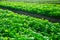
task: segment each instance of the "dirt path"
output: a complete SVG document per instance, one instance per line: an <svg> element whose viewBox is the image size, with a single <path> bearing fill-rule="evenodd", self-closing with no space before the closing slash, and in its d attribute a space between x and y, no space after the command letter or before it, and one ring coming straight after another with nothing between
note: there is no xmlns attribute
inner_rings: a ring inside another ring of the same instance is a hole
<svg viewBox="0 0 60 40"><path fill-rule="evenodd" d="M1 9L6 10L7 9L14 12L22 15L26 15L38 18L41 18L49 20L51 22L55 22L53 23L58 22L60 23L60 19L58 19L51 17L44 16L39 14L40 15L37 14L25 12L23 11L15 10L11 8L7 8L0 6Z"/></svg>

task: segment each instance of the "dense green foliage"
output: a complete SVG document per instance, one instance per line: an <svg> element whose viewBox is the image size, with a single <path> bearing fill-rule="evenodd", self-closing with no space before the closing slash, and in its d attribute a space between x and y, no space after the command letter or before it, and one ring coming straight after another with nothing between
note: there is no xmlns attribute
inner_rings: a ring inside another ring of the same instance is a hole
<svg viewBox="0 0 60 40"><path fill-rule="evenodd" d="M3 40L1 39L5 40L9 40L7 39L14 40L59 40L60 38L60 24L58 23L52 23L47 20L40 19L31 17L30 16L20 15L7 10L4 10L0 9L0 39Z"/></svg>
<svg viewBox="0 0 60 40"><path fill-rule="evenodd" d="M29 2L32 3L30 2L39 3L60 3L60 0L0 0L1 1L9 1L13 2L11 1L16 2Z"/></svg>
<svg viewBox="0 0 60 40"><path fill-rule="evenodd" d="M7 8L12 8L13 9L20 10L33 13L38 14L39 14L52 17L59 18L60 18L60 5L58 4L42 4L30 3L17 2L0 2L0 6L3 6Z"/></svg>

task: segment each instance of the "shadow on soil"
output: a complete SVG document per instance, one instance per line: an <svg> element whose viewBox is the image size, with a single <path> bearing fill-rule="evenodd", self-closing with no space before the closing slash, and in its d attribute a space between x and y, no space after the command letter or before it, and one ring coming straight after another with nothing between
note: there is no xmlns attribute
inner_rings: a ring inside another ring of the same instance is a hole
<svg viewBox="0 0 60 40"><path fill-rule="evenodd" d="M8 8L0 5L0 8L4 10L8 10L7 9L14 12L22 15L26 15L31 16L37 18L41 18L42 19L43 17L44 21L46 19L50 21L50 22L57 23L57 22L60 23L60 18L48 17L43 15L31 13L19 10L15 10L14 8Z"/></svg>

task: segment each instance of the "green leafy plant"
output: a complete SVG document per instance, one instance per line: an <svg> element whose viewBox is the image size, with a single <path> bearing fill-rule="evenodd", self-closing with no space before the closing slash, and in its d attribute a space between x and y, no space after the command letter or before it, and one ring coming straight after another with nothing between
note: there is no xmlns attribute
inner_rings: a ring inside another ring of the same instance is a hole
<svg viewBox="0 0 60 40"><path fill-rule="evenodd" d="M60 18L60 4L43 4L31 3L18 2L0 2L0 8L2 6L3 7L16 10L20 10L26 12L24 11L36 14L38 14L51 17Z"/></svg>
<svg viewBox="0 0 60 40"><path fill-rule="evenodd" d="M60 35L60 24L58 23L52 23L47 20L40 19L27 16L23 15L20 15L10 11L6 10L4 10L0 9L0 39L3 40L9 40L7 39L14 40L57 40L58 39L59 40L60 38L59 39Z"/></svg>

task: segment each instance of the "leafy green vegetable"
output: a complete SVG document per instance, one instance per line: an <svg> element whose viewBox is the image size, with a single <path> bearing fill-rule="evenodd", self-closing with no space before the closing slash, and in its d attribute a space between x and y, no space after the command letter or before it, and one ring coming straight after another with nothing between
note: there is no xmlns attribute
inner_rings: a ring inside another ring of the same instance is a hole
<svg viewBox="0 0 60 40"><path fill-rule="evenodd" d="M33 13L38 14L39 14L52 17L59 18L60 18L60 4L43 4L31 3L18 2L0 2L0 7L3 6L1 7L9 8L17 10L20 10Z"/></svg>
<svg viewBox="0 0 60 40"><path fill-rule="evenodd" d="M59 40L60 38L60 24L58 23L52 23L47 20L40 19L31 17L30 16L20 15L10 11L6 10L4 10L0 9L0 40L10 40L8 39L13 40Z"/></svg>

